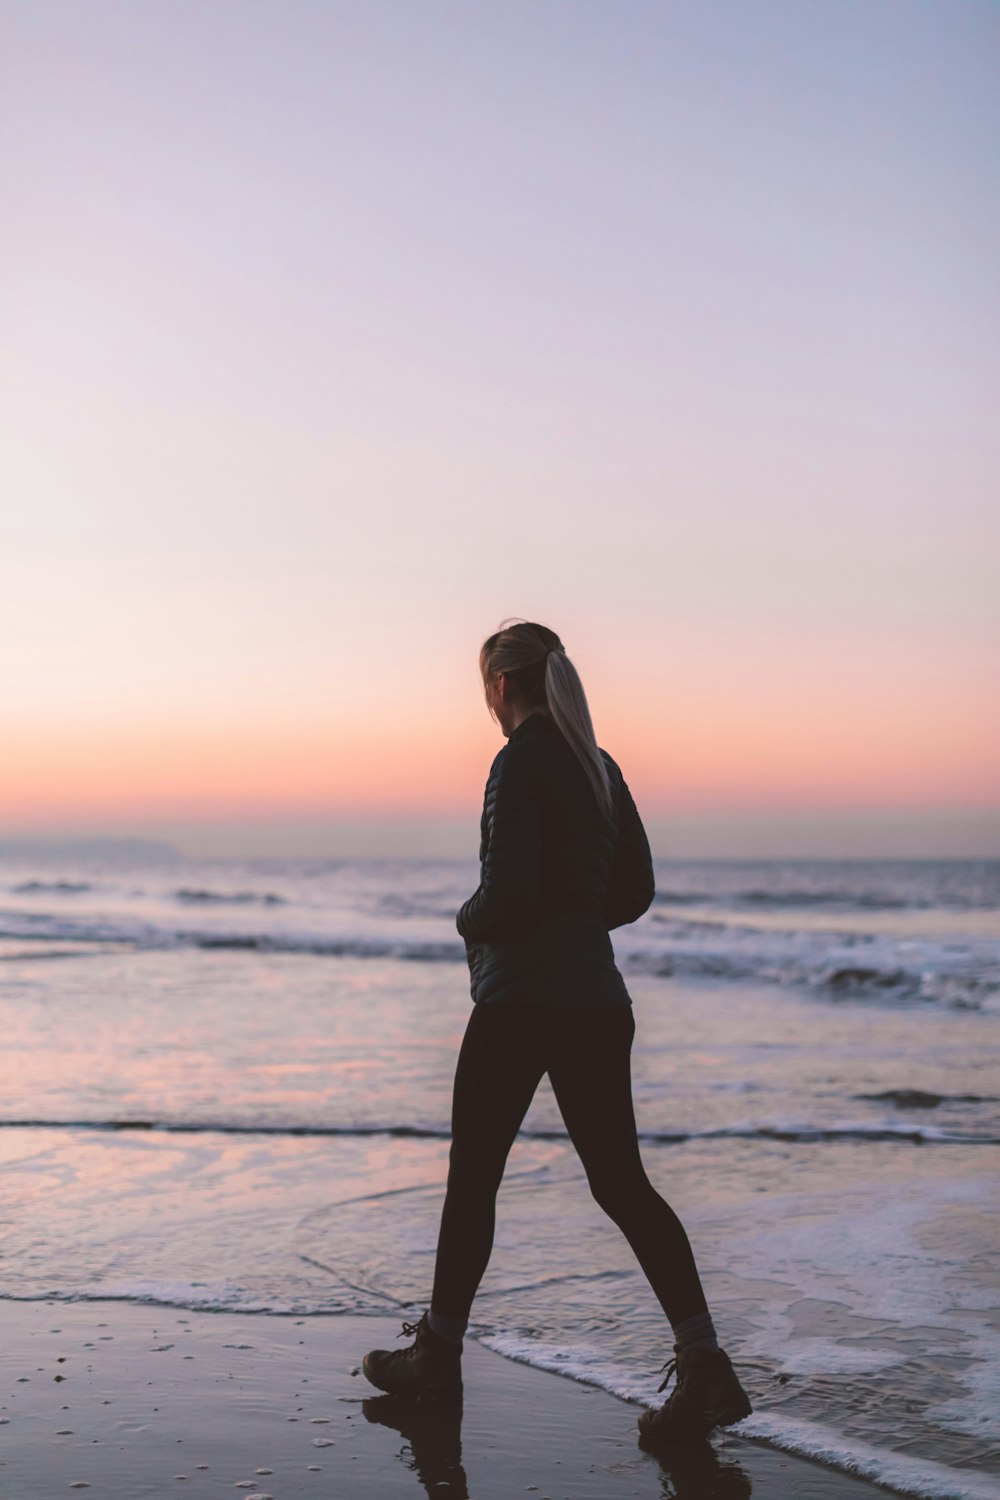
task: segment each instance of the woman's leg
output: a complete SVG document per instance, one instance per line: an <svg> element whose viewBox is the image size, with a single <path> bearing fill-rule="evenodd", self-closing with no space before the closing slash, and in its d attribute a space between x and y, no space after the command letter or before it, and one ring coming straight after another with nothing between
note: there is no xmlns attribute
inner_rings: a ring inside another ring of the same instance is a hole
<svg viewBox="0 0 1000 1500"><path fill-rule="evenodd" d="M458 1059L454 1085L449 1176L440 1227L431 1310L439 1319L466 1320L492 1251L495 1222L495 1200L510 1149L546 1066L537 1014L532 1008L484 1004L473 1007Z"/></svg>
<svg viewBox="0 0 1000 1500"><path fill-rule="evenodd" d="M631 1007L576 1011L562 1013L550 1030L547 1069L567 1129L584 1166L594 1198L623 1231L672 1326L705 1317L707 1305L688 1237L676 1214L650 1183L640 1157L631 1090L630 1053L635 1027Z"/></svg>

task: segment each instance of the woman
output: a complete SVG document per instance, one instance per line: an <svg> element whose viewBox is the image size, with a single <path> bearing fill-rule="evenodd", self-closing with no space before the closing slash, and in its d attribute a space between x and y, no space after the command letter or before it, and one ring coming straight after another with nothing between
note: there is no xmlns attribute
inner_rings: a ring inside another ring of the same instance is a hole
<svg viewBox="0 0 1000 1500"><path fill-rule="evenodd" d="M508 1153L543 1074L547 1072L569 1135L584 1165L594 1198L624 1232L672 1327L675 1355L661 1390L676 1369L676 1387L661 1410L642 1413L638 1426L646 1436L693 1439L748 1415L751 1408L725 1353L719 1348L687 1236L678 1218L649 1182L640 1159L631 1093L630 1051L635 1029L630 998L616 965L609 930L634 921L651 905L655 890L649 846L638 812L617 764L596 743L583 686L557 635L542 625L520 622L503 626L481 647L480 666L488 707L508 740L490 768L481 827L481 884L457 914L457 928L466 941L474 1004L459 1056L454 1085L451 1154L430 1308L416 1325L403 1324L415 1343L398 1351L373 1350L364 1360L365 1376L382 1390L440 1400L461 1399L461 1350L470 1310L493 1246L495 1201Z"/></svg>

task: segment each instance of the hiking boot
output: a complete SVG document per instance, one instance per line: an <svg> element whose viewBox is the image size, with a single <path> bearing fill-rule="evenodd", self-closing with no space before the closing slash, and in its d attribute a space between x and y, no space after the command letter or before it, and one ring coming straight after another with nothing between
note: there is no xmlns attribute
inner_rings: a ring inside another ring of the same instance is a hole
<svg viewBox="0 0 1000 1500"><path fill-rule="evenodd" d="M461 1346L439 1336L432 1331L425 1312L417 1324L403 1323L400 1336L415 1337L414 1344L397 1351L373 1350L364 1357L362 1368L367 1379L378 1388L393 1395L408 1395L432 1402L455 1404L462 1402Z"/></svg>
<svg viewBox="0 0 1000 1500"><path fill-rule="evenodd" d="M666 1376L659 1388L662 1392L676 1371L676 1386L661 1409L643 1412L637 1421L640 1434L646 1438L673 1441L701 1440L717 1427L728 1426L751 1414L752 1407L736 1376L728 1356L723 1350L685 1349L675 1346L675 1359L666 1366Z"/></svg>

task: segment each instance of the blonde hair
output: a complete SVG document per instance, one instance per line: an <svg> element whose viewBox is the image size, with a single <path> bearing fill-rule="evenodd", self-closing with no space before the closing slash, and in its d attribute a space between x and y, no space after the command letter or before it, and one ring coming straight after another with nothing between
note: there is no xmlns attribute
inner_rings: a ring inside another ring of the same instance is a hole
<svg viewBox="0 0 1000 1500"><path fill-rule="evenodd" d="M541 624L518 620L506 620L482 645L479 661L487 702L491 715L496 718L490 695L491 684L500 672L512 680L518 692L532 708L549 714L582 764L600 807L607 816L613 816L613 799L607 768L596 741L589 708L581 679L556 633Z"/></svg>

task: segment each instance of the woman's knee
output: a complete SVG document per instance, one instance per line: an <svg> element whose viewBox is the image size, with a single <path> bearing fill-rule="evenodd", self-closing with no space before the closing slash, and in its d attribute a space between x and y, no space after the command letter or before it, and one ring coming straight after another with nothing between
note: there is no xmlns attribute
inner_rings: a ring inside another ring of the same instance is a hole
<svg viewBox="0 0 1000 1500"><path fill-rule="evenodd" d="M618 1224L648 1210L652 1201L659 1198L641 1165L628 1172L612 1171L589 1174L588 1181L594 1200L603 1211Z"/></svg>

